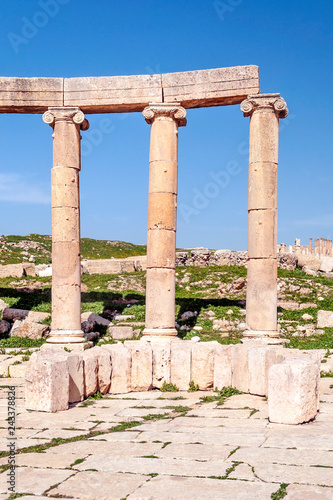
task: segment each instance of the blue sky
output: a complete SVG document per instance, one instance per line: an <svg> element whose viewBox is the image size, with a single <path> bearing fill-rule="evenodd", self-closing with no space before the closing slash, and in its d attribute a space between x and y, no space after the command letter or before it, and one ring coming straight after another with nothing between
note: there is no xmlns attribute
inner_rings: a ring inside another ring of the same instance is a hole
<svg viewBox="0 0 333 500"><path fill-rule="evenodd" d="M278 204L278 241L290 244L298 236L305 245L310 237L333 238L333 205L332 201L333 173L331 97L333 76L333 6L332 2L237 0L206 1L164 0L49 0L53 10L45 25L34 29L24 43L14 46L10 33L21 36L27 22L34 23L47 0L1 0L0 76L47 77L102 76L161 73L253 64L259 65L261 92L280 92L290 108L289 118L281 121ZM238 105L188 111L188 124L179 132L179 199L177 247L201 246L215 248L247 249L247 184L249 119L243 117ZM89 115L90 130L83 133L83 152L81 178L81 236L145 243L147 227L149 127L140 113L125 114ZM0 119L0 178L1 234L51 233L50 174L52 163L51 129L43 123L40 115L2 115ZM235 175L230 175L226 187L204 198L204 189L215 174L232 170Z"/></svg>

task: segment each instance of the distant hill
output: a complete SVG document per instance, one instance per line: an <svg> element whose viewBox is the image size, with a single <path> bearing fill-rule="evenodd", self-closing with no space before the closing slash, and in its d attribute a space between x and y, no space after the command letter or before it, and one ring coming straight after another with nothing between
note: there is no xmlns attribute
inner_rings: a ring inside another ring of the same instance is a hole
<svg viewBox="0 0 333 500"><path fill-rule="evenodd" d="M0 237L0 264L12 264L27 261L35 262L37 264L46 264L51 263L51 251L52 243L51 236L47 235L30 234L26 236L11 235L4 237ZM81 251L82 259L97 259L122 258L131 256L146 255L146 245L135 245L130 243L119 241L100 240L87 238L81 238Z"/></svg>

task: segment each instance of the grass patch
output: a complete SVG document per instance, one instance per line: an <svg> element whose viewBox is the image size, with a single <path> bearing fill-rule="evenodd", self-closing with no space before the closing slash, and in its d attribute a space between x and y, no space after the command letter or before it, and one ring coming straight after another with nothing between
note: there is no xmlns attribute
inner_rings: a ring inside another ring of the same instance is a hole
<svg viewBox="0 0 333 500"><path fill-rule="evenodd" d="M166 383L168 382L164 381L160 390L163 392L178 392L179 390L176 385L171 383Z"/></svg>
<svg viewBox="0 0 333 500"><path fill-rule="evenodd" d="M285 483L282 483L279 488L275 493L272 493L271 498L273 500L279 500L285 497L287 494L286 488L287 488L289 484Z"/></svg>

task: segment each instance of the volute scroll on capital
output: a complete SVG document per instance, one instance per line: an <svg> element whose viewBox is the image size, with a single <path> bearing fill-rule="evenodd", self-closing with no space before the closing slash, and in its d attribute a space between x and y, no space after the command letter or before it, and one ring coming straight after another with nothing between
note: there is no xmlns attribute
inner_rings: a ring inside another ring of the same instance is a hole
<svg viewBox="0 0 333 500"><path fill-rule="evenodd" d="M89 127L89 123L84 114L79 108L53 107L48 109L43 115L43 121L53 127L56 121L63 121L79 125L81 130L86 131Z"/></svg>
<svg viewBox="0 0 333 500"><path fill-rule="evenodd" d="M287 118L289 111L285 101L277 92L276 94L265 94L251 95L245 100L241 103L240 107L245 117L251 116L254 111L258 111L262 110L267 109L274 111L279 118Z"/></svg>
<svg viewBox="0 0 333 500"><path fill-rule="evenodd" d="M159 117L168 117L173 119L177 122L178 126L185 126L187 122L186 117L186 109L181 106L181 105L177 103L173 104L168 104L159 103L155 104L151 104L144 109L142 113L146 120L148 124L152 124L155 119Z"/></svg>

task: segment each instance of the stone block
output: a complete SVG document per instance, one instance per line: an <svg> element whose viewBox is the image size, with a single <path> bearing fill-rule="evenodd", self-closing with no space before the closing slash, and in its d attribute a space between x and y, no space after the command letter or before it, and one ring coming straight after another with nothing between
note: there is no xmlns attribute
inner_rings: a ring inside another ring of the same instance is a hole
<svg viewBox="0 0 333 500"><path fill-rule="evenodd" d="M188 391L191 378L191 363L193 343L194 342L183 340L179 341L171 341L171 383L177 386L179 390L184 391Z"/></svg>
<svg viewBox="0 0 333 500"><path fill-rule="evenodd" d="M269 380L268 399L269 419L271 422L283 424L301 424L309 421L316 417L320 377L320 371L318 363L296 358L285 360L283 363L272 366L269 371Z"/></svg>
<svg viewBox="0 0 333 500"><path fill-rule="evenodd" d="M248 352L248 362L249 384L249 392L254 395L267 396L268 394L268 377L269 369L272 365L281 363L284 359L280 346L271 346L267 345L265 346L251 347Z"/></svg>
<svg viewBox="0 0 333 500"><path fill-rule="evenodd" d="M130 351L132 360L131 367L131 391L149 391L152 387L152 374L153 370L152 359L152 349L150 343L142 340L137 341L125 341L124 346Z"/></svg>
<svg viewBox="0 0 333 500"><path fill-rule="evenodd" d="M67 358L69 373L69 403L78 402L84 400L84 369L83 354L80 352L72 352L67 354Z"/></svg>
<svg viewBox="0 0 333 500"><path fill-rule="evenodd" d="M84 367L84 396L85 398L96 393L98 389L98 359L96 354L93 349L89 349L82 352Z"/></svg>
<svg viewBox="0 0 333 500"><path fill-rule="evenodd" d="M50 330L49 326L29 321L28 319L24 320L17 320L15 321L10 333L10 336L15 336L23 338L38 339L48 336Z"/></svg>
<svg viewBox="0 0 333 500"><path fill-rule="evenodd" d="M4 308L2 318L10 322L20 319L20 320L27 319L32 322L36 322L37 323L41 322L50 317L50 313L47 313L35 311L11 308Z"/></svg>
<svg viewBox="0 0 333 500"><path fill-rule="evenodd" d="M28 364L28 362L22 362L18 364L12 364L8 367L9 375L10 378L25 378L25 375Z"/></svg>
<svg viewBox="0 0 333 500"><path fill-rule="evenodd" d="M249 176L248 199L248 210L275 209L277 205L277 169L278 167L276 163L258 162L249 164Z"/></svg>
<svg viewBox="0 0 333 500"><path fill-rule="evenodd" d="M149 229L147 237L147 264L148 268L165 268L174 269L176 264L175 247L176 249L176 234L175 230L162 230L157 228L155 229Z"/></svg>
<svg viewBox="0 0 333 500"><path fill-rule="evenodd" d="M276 258L277 238L277 211L274 209L266 209L264 210L250 210L248 217L249 232L248 243L248 257L251 258Z"/></svg>
<svg viewBox="0 0 333 500"><path fill-rule="evenodd" d="M320 310L318 311L317 322L317 327L320 328L327 328L325 327L332 328L333 326L333 311Z"/></svg>
<svg viewBox="0 0 333 500"><path fill-rule="evenodd" d="M240 103L250 94L255 94L260 92L259 87L259 71L257 66L235 66L237 67L222 68L174 73L162 74L162 80L164 99L165 102L179 102L186 108L191 108L212 105L223 105Z"/></svg>
<svg viewBox="0 0 333 500"><path fill-rule="evenodd" d="M214 363L215 353L218 343L219 342L213 341L211 342L202 342L194 343L192 351L191 379L194 383L198 385L200 390L208 390L213 388L214 382Z"/></svg>
<svg viewBox="0 0 333 500"><path fill-rule="evenodd" d="M55 106L63 106L63 78L44 78L40 77L32 78L0 77L0 112L11 113L41 113L45 111L50 107Z"/></svg>
<svg viewBox="0 0 333 500"><path fill-rule="evenodd" d="M177 203L177 195L172 193L167 193L153 192L149 193L148 224L148 229L153 229L176 230L177 209L176 211Z"/></svg>
<svg viewBox="0 0 333 500"><path fill-rule="evenodd" d="M259 259L250 259L248 263L247 272L247 287L246 310L246 322L248 330L271 331L277 331L277 260L272 258L261 258Z"/></svg>
<svg viewBox="0 0 333 500"><path fill-rule="evenodd" d="M232 350L234 346L228 345L224 345L218 344L215 349L214 364L214 389L220 390L224 387L228 387L232 386Z"/></svg>
<svg viewBox="0 0 333 500"><path fill-rule="evenodd" d="M108 329L109 334L114 340L118 340L133 339L135 335L134 334L133 327L129 326L114 326L111 324Z"/></svg>
<svg viewBox="0 0 333 500"><path fill-rule="evenodd" d="M69 372L67 359L67 355L60 349L49 349L44 351L39 351L32 354L28 364L25 376L26 381L25 398L25 409L32 410L50 412L54 412L68 409L69 397Z"/></svg>
<svg viewBox="0 0 333 500"><path fill-rule="evenodd" d="M93 347L92 350L97 357L98 363L98 390L103 394L105 394L110 390L112 371L112 362L110 352L100 347Z"/></svg>
<svg viewBox="0 0 333 500"><path fill-rule="evenodd" d="M130 273L135 272L135 262L131 260L124 259L120 261L121 267L121 272L124 273Z"/></svg>
<svg viewBox="0 0 333 500"><path fill-rule="evenodd" d="M0 278L11 277L19 277L19 278L24 276L24 271L23 264L19 263L21 264L14 264L0 265Z"/></svg>
<svg viewBox="0 0 333 500"><path fill-rule="evenodd" d="M100 259L98 260L84 260L81 264L83 273L86 273L91 275L96 274L119 274L122 272L121 261L120 259Z"/></svg>
<svg viewBox="0 0 333 500"><path fill-rule="evenodd" d="M111 384L110 385L109 393L113 394L126 393L131 391L131 351L125 347L121 342L117 344L105 345L101 348L108 350L111 356L112 366Z"/></svg>
<svg viewBox="0 0 333 500"><path fill-rule="evenodd" d="M38 271L38 276L43 277L53 276L52 275L52 266L47 267L46 269L42 269Z"/></svg>
<svg viewBox="0 0 333 500"><path fill-rule="evenodd" d="M310 255L298 254L298 267L302 268L305 267L310 270L317 272L320 268L320 259L313 255Z"/></svg>
<svg viewBox="0 0 333 500"><path fill-rule="evenodd" d="M81 314L81 322L88 321L89 323L93 323L98 325L107 326L108 326L112 323L107 319L102 317L94 313L90 312L86 312Z"/></svg>
<svg viewBox="0 0 333 500"><path fill-rule="evenodd" d="M153 269L147 269L147 277L146 296L150 299L146 305L146 318L149 318L149 328L175 328L175 271L172 269L163 268L157 269L151 268Z"/></svg>
<svg viewBox="0 0 333 500"><path fill-rule="evenodd" d="M170 383L171 375L171 342L163 340L157 340L151 342L152 351L153 371L153 388L161 388L164 382Z"/></svg>
<svg viewBox="0 0 333 500"><path fill-rule="evenodd" d="M2 335L7 334L10 330L11 327L10 323L4 320L1 320L0 323L0 335Z"/></svg>
<svg viewBox="0 0 333 500"><path fill-rule="evenodd" d="M232 351L232 386L241 391L247 393L249 392L249 384L248 361L248 351L253 344L251 341L243 344L237 344L233 346Z"/></svg>

